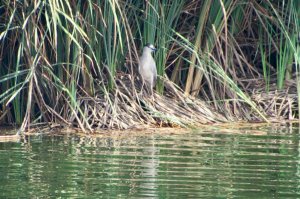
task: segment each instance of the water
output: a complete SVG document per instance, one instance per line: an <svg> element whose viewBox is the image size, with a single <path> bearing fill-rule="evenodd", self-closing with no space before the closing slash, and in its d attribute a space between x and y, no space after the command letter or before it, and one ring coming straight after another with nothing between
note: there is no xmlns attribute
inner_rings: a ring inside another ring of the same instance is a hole
<svg viewBox="0 0 300 199"><path fill-rule="evenodd" d="M207 131L193 131L188 133L143 135L118 138L93 138L73 136L37 136L29 137L27 143L22 142L6 142L0 143L0 198L156 198L300 198L300 166L299 127L266 127L244 128L240 130L218 129Z"/></svg>

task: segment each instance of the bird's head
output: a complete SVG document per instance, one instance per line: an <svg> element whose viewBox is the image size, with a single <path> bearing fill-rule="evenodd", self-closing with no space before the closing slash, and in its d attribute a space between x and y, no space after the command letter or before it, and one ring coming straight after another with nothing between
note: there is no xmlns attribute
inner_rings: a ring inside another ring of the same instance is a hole
<svg viewBox="0 0 300 199"><path fill-rule="evenodd" d="M147 48L151 50L151 52L153 52L157 50L154 46L153 44L147 43L144 48Z"/></svg>

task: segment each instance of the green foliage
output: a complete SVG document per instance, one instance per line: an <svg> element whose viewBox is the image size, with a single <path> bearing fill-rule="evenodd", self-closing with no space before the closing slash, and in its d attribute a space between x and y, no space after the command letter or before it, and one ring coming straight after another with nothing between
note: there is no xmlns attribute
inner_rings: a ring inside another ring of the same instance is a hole
<svg viewBox="0 0 300 199"><path fill-rule="evenodd" d="M166 90L163 79L170 77L186 94L212 101L217 111L224 113L230 119L236 117L251 118L246 109L239 108L247 104L262 118L266 118L249 98L244 80L263 76L268 91L272 76L276 75L277 88L282 89L285 81L294 75L293 66L299 72L299 15L300 1L264 1L260 4L255 2L231 0L219 1L198 0L192 1L151 0L147 1L126 0L50 1L37 0L29 1L16 1L2 0L0 7L0 123L15 123L25 128L33 120L37 122L54 122L75 123L83 129L91 129L88 112L82 102L83 97L99 97L108 100L107 105L112 115L118 115L114 100L119 92L116 80L120 79L118 72L134 74L134 69L137 65L138 50L146 43L152 43L159 48L155 56L159 78L156 90L162 95Z"/></svg>

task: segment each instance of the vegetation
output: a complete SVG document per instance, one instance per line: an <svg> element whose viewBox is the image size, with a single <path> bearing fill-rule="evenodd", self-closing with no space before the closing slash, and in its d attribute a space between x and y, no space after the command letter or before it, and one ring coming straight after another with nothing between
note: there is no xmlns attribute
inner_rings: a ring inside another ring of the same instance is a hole
<svg viewBox="0 0 300 199"><path fill-rule="evenodd" d="M193 1L175 0L150 0L146 1L128 0L47 1L43 0L2 0L0 6L0 124L13 124L20 125L22 130L38 124L56 124L79 127L84 131L89 131L106 128L135 128L149 124L170 125L188 125L192 124L242 120L255 121L265 121L297 118L299 111L300 79L298 73L300 69L300 2L285 0L259 0L255 1L235 0L199 0ZM159 48L155 56L159 78L153 98L141 95L141 83L137 73L137 59L143 44L149 42L153 43Z"/></svg>

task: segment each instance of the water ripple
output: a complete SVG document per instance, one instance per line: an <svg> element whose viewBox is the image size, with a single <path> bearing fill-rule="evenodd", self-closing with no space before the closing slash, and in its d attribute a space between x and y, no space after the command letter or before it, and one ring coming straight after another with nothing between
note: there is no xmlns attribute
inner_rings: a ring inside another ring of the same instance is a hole
<svg viewBox="0 0 300 199"><path fill-rule="evenodd" d="M212 132L194 131L189 133L169 135L154 135L123 138L103 138L56 136L42 136L29 138L28 143L0 143L0 198L34 198L38 197L105 198L223 198L300 198L300 193L299 128L277 128L267 127L258 129L261 133L251 134L252 128L248 131L244 129L240 134L235 131L231 135L227 130L225 134L222 130Z"/></svg>

